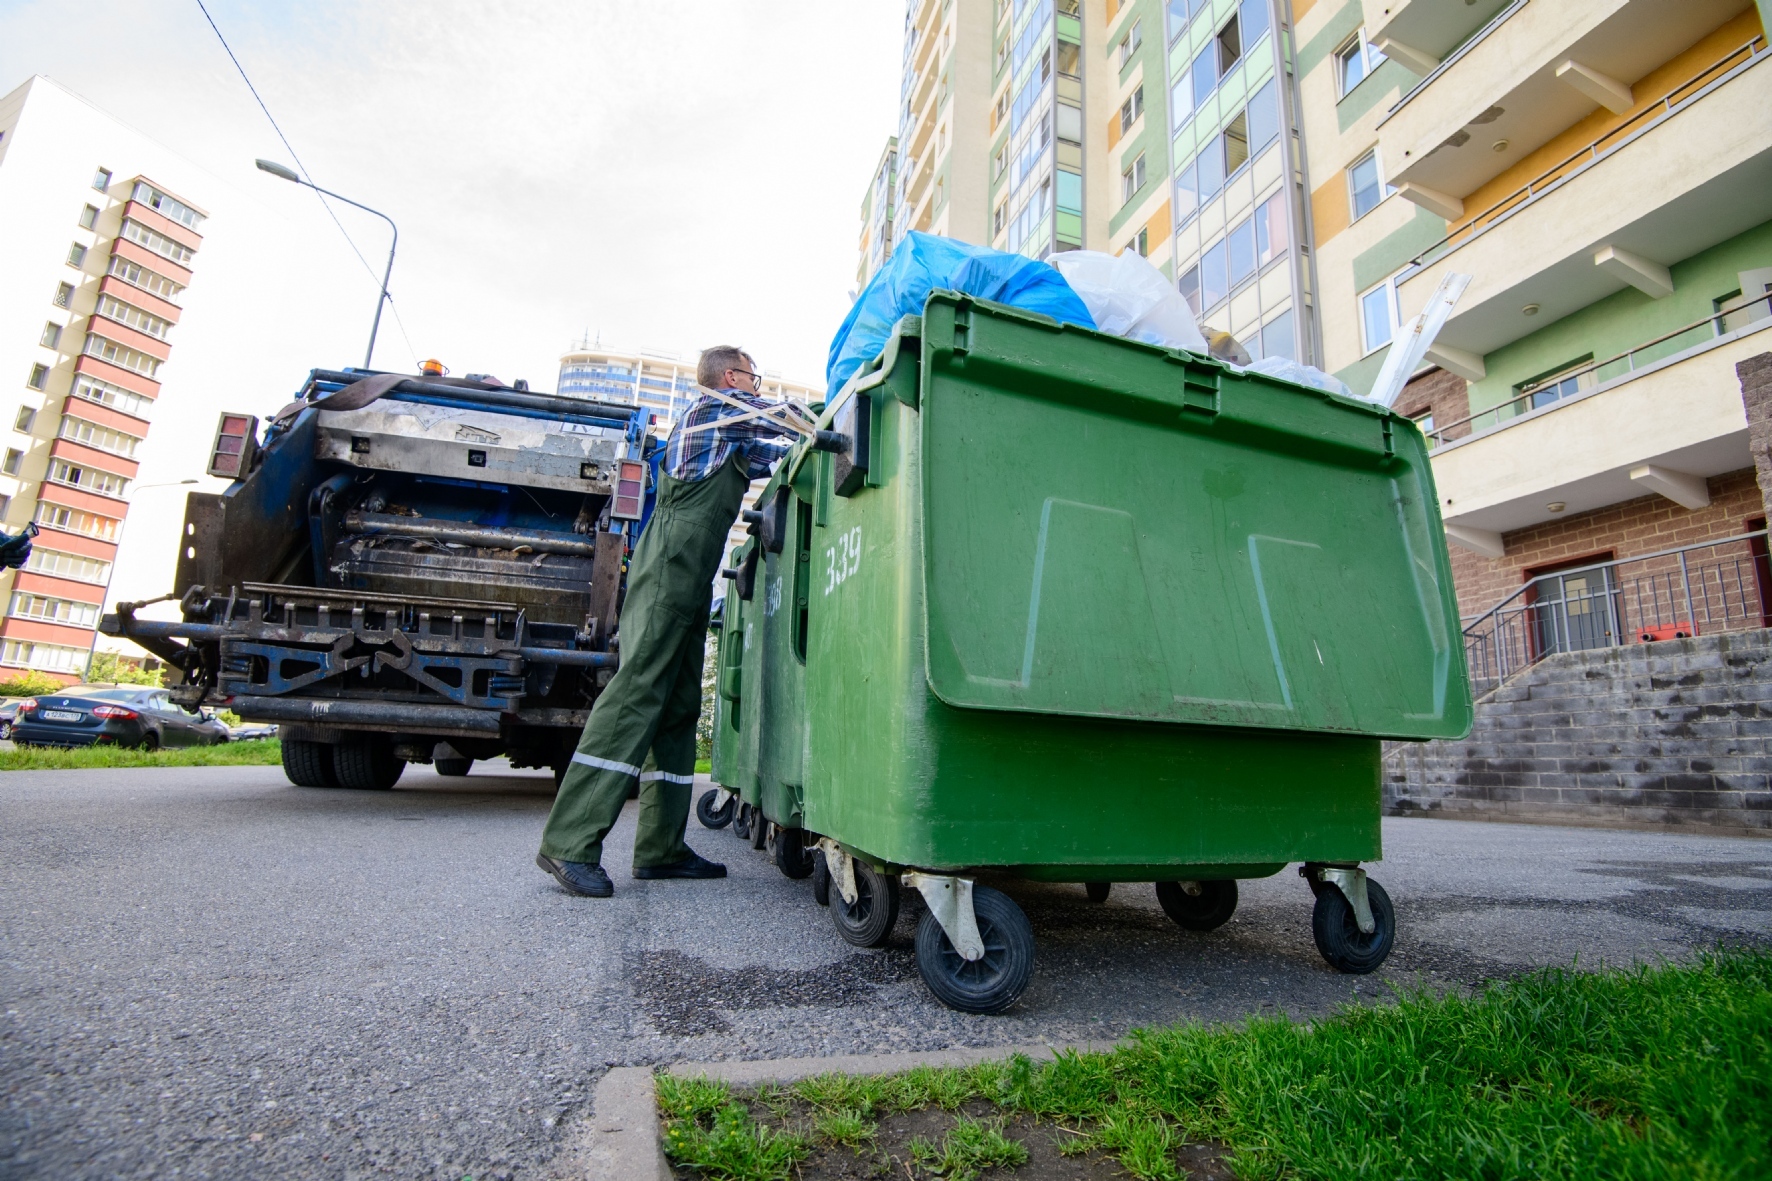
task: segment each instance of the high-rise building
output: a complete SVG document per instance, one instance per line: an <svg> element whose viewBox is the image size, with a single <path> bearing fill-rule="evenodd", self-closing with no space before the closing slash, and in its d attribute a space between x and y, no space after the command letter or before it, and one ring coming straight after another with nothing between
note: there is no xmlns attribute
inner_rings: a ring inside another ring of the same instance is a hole
<svg viewBox="0 0 1772 1181"><path fill-rule="evenodd" d="M860 240L856 290L860 290L885 261L890 258L893 242L893 226L896 196L897 137L889 137L861 207L862 230Z"/></svg>
<svg viewBox="0 0 1772 1181"><path fill-rule="evenodd" d="M561 357L557 390L562 395L647 407L655 411L654 432L666 436L679 415L685 411L697 395L696 366L698 355L655 350L630 351L605 348L587 338ZM822 389L783 378L778 372L767 370L762 375L762 391L767 396L807 404L823 399Z"/></svg>
<svg viewBox="0 0 1772 1181"><path fill-rule="evenodd" d="M207 215L182 187L175 192L160 181L181 182L193 169L168 150L43 77L34 77L0 100L0 217L8 227L0 242L0 380L14 382L12 404L0 406L9 433L0 462L0 520L14 533L33 520L41 530L26 568L1 573L0 665L76 677L85 671L127 513L140 448L159 400L173 332Z"/></svg>

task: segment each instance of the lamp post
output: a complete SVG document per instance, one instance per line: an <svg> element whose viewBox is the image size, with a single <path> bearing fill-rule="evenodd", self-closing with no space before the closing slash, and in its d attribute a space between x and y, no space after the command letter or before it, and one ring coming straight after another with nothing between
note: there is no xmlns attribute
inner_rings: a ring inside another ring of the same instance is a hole
<svg viewBox="0 0 1772 1181"><path fill-rule="evenodd" d="M255 162L258 169L285 180L311 188L318 192L375 215L388 223L393 233L387 265L381 287L364 364L365 369L372 369L372 357L383 307L388 297L388 284L397 246L398 228L390 217L365 205L311 183L292 170L273 161L258 158Z"/></svg>

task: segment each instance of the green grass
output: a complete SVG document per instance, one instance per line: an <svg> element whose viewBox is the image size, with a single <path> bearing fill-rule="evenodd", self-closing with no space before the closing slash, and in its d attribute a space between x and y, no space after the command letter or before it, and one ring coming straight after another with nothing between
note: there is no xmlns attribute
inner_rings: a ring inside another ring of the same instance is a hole
<svg viewBox="0 0 1772 1181"><path fill-rule="evenodd" d="M151 752L108 746L74 748L22 747L0 752L0 771L185 766L277 765L282 758L278 739L260 739L213 746L170 748Z"/></svg>
<svg viewBox="0 0 1772 1181"><path fill-rule="evenodd" d="M1593 973L1548 969L1468 997L1409 995L1388 1006L1349 1007L1318 1023L1259 1017L1237 1027L1182 1026L1138 1033L1128 1046L1107 1053L1066 1054L1041 1067L1022 1057L960 1070L922 1070L879 1078L833 1076L800 1082L793 1090L816 1114L866 1121L880 1114L982 1099L1077 1131L1077 1146L1107 1150L1132 1177L1179 1180L1174 1151L1185 1140L1227 1144L1239 1178L1629 1178L1756 1178L1772 1175L1772 951L1717 952L1690 964ZM694 1127L703 1173L719 1178L783 1178L806 1141L751 1122L741 1101L719 1085L660 1078L660 1102L674 1129ZM941 1145L926 1145L925 1176L941 1167L975 1168L952 1135ZM776 1158L750 1147L777 1143Z"/></svg>
<svg viewBox="0 0 1772 1181"><path fill-rule="evenodd" d="M697 759L694 768L695 773L702 774L707 774L711 773L711 759Z"/></svg>

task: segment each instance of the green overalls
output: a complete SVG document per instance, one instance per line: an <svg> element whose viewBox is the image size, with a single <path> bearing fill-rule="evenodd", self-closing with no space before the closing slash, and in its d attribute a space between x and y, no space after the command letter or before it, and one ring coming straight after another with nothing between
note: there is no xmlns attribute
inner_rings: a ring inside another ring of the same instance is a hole
<svg viewBox="0 0 1772 1181"><path fill-rule="evenodd" d="M749 483L737 448L713 474L696 481L681 481L662 471L655 510L632 555L619 632L619 669L595 703L544 829L541 853L558 860L600 865L603 839L617 819L636 776L640 782L638 827L634 848L635 869L674 864L691 855L683 839L693 786L696 726L701 708L701 681L713 583Z"/></svg>

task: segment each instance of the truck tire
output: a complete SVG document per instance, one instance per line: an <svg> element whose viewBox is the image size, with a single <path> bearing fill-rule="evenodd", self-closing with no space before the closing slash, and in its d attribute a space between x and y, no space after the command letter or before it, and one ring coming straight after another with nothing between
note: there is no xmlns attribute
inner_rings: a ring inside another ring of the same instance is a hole
<svg viewBox="0 0 1772 1181"><path fill-rule="evenodd" d="M394 754L391 742L383 735L362 735L333 747L332 759L339 786L362 790L384 790L392 788L404 770L405 762Z"/></svg>
<svg viewBox="0 0 1772 1181"><path fill-rule="evenodd" d="M281 759L288 780L295 786L318 788L339 786L332 761L332 747L328 744L304 740L286 739L281 742Z"/></svg>
<svg viewBox="0 0 1772 1181"><path fill-rule="evenodd" d="M433 765L436 772L439 776L454 777L462 777L468 775L475 760L463 757L435 758Z"/></svg>

